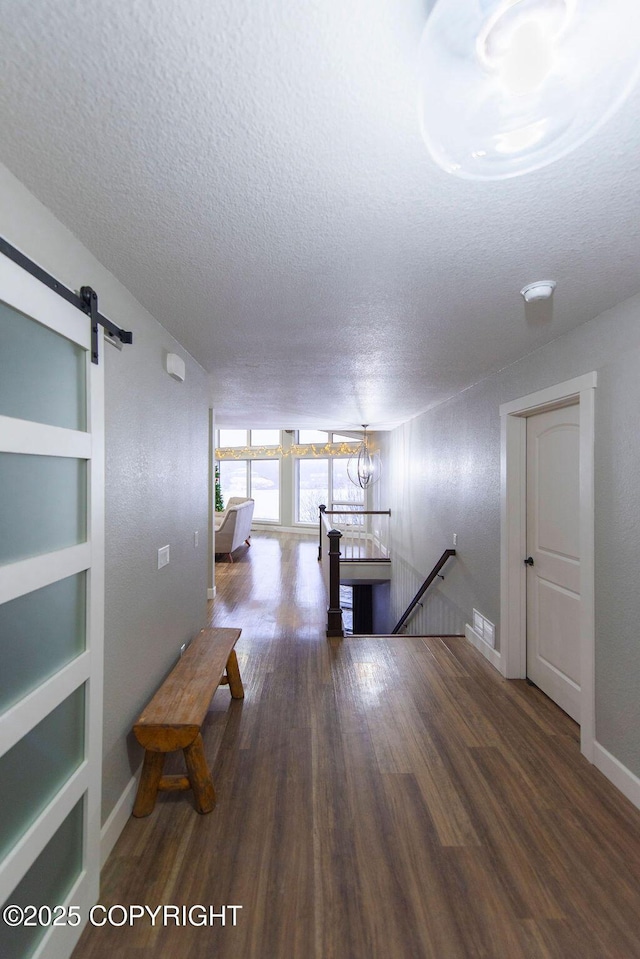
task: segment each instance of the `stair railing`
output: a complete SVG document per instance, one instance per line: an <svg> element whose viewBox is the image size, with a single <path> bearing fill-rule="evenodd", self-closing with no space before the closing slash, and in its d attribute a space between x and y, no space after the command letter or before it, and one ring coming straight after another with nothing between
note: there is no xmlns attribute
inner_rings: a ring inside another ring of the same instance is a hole
<svg viewBox="0 0 640 959"><path fill-rule="evenodd" d="M449 558L456 555L456 549L446 549L443 553L398 621L392 631L392 634L398 634L401 629L427 590L439 575L442 568L445 565Z"/></svg>
<svg viewBox="0 0 640 959"><path fill-rule="evenodd" d="M328 598L327 623L326 637L343 637L344 633L342 608L340 602L340 541L343 534L338 530L332 529L329 520L325 515L326 505L319 506L320 516L319 552L318 559L322 564L323 574ZM323 540L326 535L328 539L329 549L323 549Z"/></svg>
<svg viewBox="0 0 640 959"><path fill-rule="evenodd" d="M318 558L322 560L323 540L323 517L332 517L331 522L335 529L339 529L343 537L341 545L342 561L366 562L389 561L389 519L392 510L373 510L338 508L329 509L322 504L319 508L320 513L319 536L319 551ZM373 517L380 518L378 521L369 519Z"/></svg>

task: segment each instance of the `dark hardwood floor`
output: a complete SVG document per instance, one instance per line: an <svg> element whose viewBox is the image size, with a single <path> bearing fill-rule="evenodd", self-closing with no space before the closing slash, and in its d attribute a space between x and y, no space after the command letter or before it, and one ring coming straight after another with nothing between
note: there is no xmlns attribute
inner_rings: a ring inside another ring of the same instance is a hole
<svg viewBox="0 0 640 959"><path fill-rule="evenodd" d="M149 819L130 820L103 871L102 904L241 905L236 925L197 927L153 927L147 919L131 927L87 929L76 950L75 959L141 959L377 959L633 959L640 956L640 813L579 755L577 726L534 687L502 679L464 639L350 638L330 645L324 636L323 594L314 539L291 535L254 535L252 547L238 552L235 564L216 564L217 597L210 610L212 624L243 628L237 650L246 693L244 702L232 702L226 687L216 692L203 735L218 795L216 810L204 817L195 813L188 793L162 795Z"/></svg>

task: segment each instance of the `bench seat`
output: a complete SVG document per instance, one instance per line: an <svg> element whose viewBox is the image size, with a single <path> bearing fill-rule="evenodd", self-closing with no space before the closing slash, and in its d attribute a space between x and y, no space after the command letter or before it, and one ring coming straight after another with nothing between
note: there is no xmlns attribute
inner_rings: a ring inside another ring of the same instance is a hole
<svg viewBox="0 0 640 959"><path fill-rule="evenodd" d="M190 644L176 665L141 714L133 728L136 738L146 751L133 813L137 817L145 817L153 811L159 789L166 791L193 789L197 811L204 814L212 811L216 800L215 791L204 753L201 728L218 685L228 685L233 699L243 699L244 691L234 647L241 633L241 629L223 628L208 628L201 631ZM183 750L188 776L162 776L166 753Z"/></svg>

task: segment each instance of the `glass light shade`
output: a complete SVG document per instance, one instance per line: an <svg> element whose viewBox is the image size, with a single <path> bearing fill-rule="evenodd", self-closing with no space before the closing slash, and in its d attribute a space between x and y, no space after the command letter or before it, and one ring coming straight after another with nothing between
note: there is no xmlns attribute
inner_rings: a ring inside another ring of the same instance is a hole
<svg viewBox="0 0 640 959"><path fill-rule="evenodd" d="M640 73L640 4L634 0L438 0L425 26L420 48L420 117L423 136L433 159L448 172L466 179L506 179L538 169L564 156L595 133L628 96Z"/></svg>
<svg viewBox="0 0 640 959"><path fill-rule="evenodd" d="M365 490L379 479L379 468L378 457L371 453L368 443L366 428L365 427L362 442L352 457L348 460L347 467L347 473L349 478L353 484Z"/></svg>

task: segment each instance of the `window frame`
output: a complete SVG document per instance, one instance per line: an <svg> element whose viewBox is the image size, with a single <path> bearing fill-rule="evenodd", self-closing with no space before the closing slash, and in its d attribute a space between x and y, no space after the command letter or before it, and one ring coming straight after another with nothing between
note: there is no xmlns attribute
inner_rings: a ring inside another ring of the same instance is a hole
<svg viewBox="0 0 640 959"><path fill-rule="evenodd" d="M302 442L300 439L300 434L303 430L297 429L294 435L294 441L296 446L305 446L309 447L321 445L334 445L349 442L356 444L360 443L361 439L359 436L347 437L346 434L337 430L316 430L314 431L326 434L327 439L322 444L320 440L313 442ZM337 439L334 437L340 437Z"/></svg>
<svg viewBox="0 0 640 959"><path fill-rule="evenodd" d="M217 446L222 449L243 449L243 444L236 446L223 445L221 442L221 433L231 431L231 429L218 429L216 432ZM248 447L248 440L250 437L250 430L246 429L237 429L233 428L234 432L245 432L245 440L244 447Z"/></svg>
<svg viewBox="0 0 640 959"><path fill-rule="evenodd" d="M351 507L358 506L364 511L367 507L367 500L366 491L362 490L362 502L339 500L334 499L333 461L338 460L350 460L349 456L328 456L318 457L296 456L294 460L294 474L293 478L294 488L294 525L306 528L316 525L317 520L312 523L300 520L300 463L304 461L325 461L327 465L327 508L332 511L335 507L346 506Z"/></svg>
<svg viewBox="0 0 640 959"><path fill-rule="evenodd" d="M216 460L216 464L219 468L222 475L222 464L231 462L237 465L243 464L245 469L245 496L254 499L252 485L252 473L251 464L255 462L274 462L278 464L278 516L277 520L261 518L254 513L254 521L257 523L277 526L281 525L282 511L282 460L278 457L255 457Z"/></svg>
<svg viewBox="0 0 640 959"><path fill-rule="evenodd" d="M274 432L278 434L278 438L275 443L253 443L253 432L265 432L265 430L258 430L248 429L249 442L248 445L251 449L275 449L282 445L282 430L269 430L269 432Z"/></svg>

